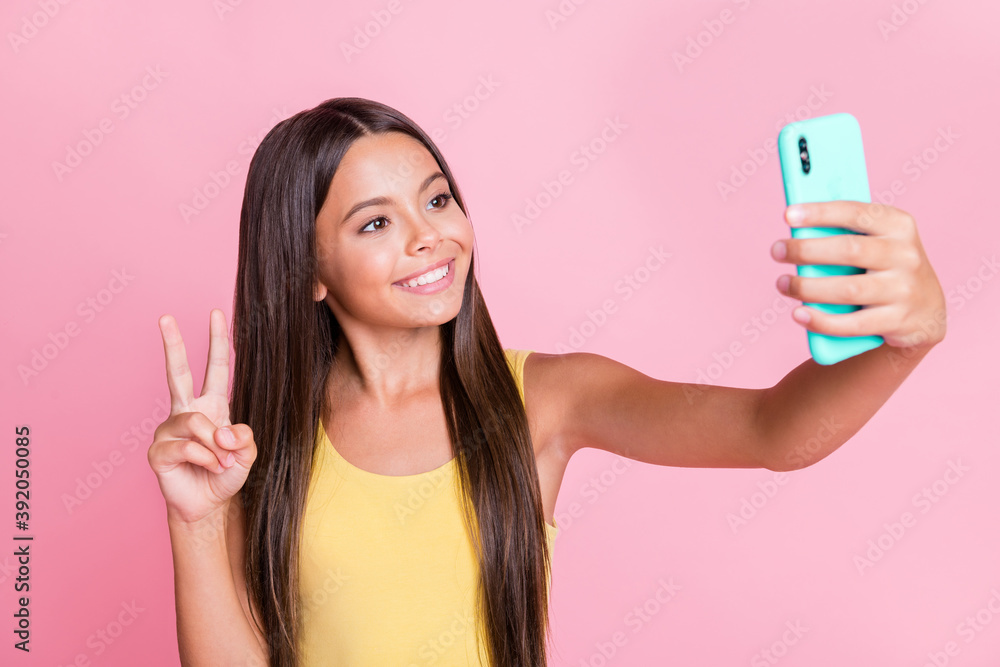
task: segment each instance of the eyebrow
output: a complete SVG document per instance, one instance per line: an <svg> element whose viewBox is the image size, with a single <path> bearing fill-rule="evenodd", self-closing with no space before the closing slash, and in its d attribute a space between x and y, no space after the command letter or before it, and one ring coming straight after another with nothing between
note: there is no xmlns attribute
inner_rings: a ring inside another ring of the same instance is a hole
<svg viewBox="0 0 1000 667"><path fill-rule="evenodd" d="M391 199L383 196L379 196L358 203L351 208L342 220L342 225L361 209L372 206L386 205L392 203ZM425 190L436 180L440 178L446 178L442 172L439 171L432 174L425 179L418 190L418 195Z"/></svg>

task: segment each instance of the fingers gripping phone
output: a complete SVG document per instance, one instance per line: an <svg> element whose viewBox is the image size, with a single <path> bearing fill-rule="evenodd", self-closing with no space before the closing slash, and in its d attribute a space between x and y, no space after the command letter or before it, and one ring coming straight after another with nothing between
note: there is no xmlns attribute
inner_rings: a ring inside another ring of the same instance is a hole
<svg viewBox="0 0 1000 667"><path fill-rule="evenodd" d="M866 166L859 123L850 113L838 113L788 124L781 129L777 143L787 205L840 200L871 202ZM808 342L812 358L821 365L830 365L877 347L885 341L879 336L841 337L807 331ZM865 273L865 269L838 265L797 265L797 275L804 277L823 277ZM791 229L792 238L814 238L858 232L838 227L803 227ZM803 304L827 313L849 313L859 310L862 306L845 304L820 304L803 302Z"/></svg>

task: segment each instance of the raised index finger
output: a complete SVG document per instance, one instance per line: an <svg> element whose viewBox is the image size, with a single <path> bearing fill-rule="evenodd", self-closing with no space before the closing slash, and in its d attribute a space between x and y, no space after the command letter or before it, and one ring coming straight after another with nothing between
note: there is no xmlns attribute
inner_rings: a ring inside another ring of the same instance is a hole
<svg viewBox="0 0 1000 667"><path fill-rule="evenodd" d="M213 394L220 396L224 402L228 402L229 360L229 342L226 324L225 315L220 309L213 309L210 314L210 340L208 361L202 395Z"/></svg>
<svg viewBox="0 0 1000 667"><path fill-rule="evenodd" d="M169 315L164 315L158 320L164 344L167 381L171 399L171 415L184 412L186 407L194 400L193 391L193 382L186 356L185 348L175 319Z"/></svg>
<svg viewBox="0 0 1000 667"><path fill-rule="evenodd" d="M803 227L820 226L839 227L870 235L885 235L890 233L900 224L905 213L893 207L880 204L846 200L837 201L801 203L786 207L785 218L791 227ZM796 217L796 213L800 213L801 217Z"/></svg>

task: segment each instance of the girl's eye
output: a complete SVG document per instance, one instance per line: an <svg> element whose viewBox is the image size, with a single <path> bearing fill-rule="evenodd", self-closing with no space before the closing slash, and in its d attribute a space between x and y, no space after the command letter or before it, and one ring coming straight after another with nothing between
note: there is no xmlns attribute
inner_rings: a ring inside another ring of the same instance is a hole
<svg viewBox="0 0 1000 667"><path fill-rule="evenodd" d="M382 220L386 224L390 221L384 216L378 216L368 221L359 231L365 233L373 233L385 229L385 226L380 227L370 230L367 228ZM436 195L431 201L432 205L436 200L441 202L439 206L431 206L431 208L442 209L447 207L449 201L453 199L453 195L447 192L443 192Z"/></svg>
<svg viewBox="0 0 1000 667"><path fill-rule="evenodd" d="M440 206L434 208L445 208L447 205L449 200L453 199L453 195L447 192L443 192L438 194L435 198L431 200L433 204L433 202L439 200L443 201Z"/></svg>
<svg viewBox="0 0 1000 667"><path fill-rule="evenodd" d="M378 216L378 217L371 219L360 231L364 232L369 226L374 224L379 221L383 221L388 222L388 220L383 216ZM371 231L378 231L385 228L382 227Z"/></svg>

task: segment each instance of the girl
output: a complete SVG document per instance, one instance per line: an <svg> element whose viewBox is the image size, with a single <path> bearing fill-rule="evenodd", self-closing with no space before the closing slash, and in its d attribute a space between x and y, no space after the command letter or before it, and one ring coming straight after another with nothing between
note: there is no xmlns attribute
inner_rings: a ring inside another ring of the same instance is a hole
<svg viewBox="0 0 1000 667"><path fill-rule="evenodd" d="M781 240L772 248L773 259L793 264L846 264L869 269L865 274L820 278L781 276L778 291L805 302L865 304L866 308L838 316L798 307L795 318L812 331L836 335L882 334L887 344L830 367L807 360L773 387L757 390L662 382L595 353L547 354L502 348L474 276L474 233L461 194L443 157L428 136L403 113L361 98L336 98L281 122L267 134L251 161L241 215L233 326L235 361L232 397L227 399L229 352L224 313L211 311L209 356L202 395L195 397L183 343L173 317L160 317L172 414L157 428L147 456L165 499L174 561L179 650L185 665L544 665L554 506L567 461L581 447L594 447L656 465L791 470L813 464L847 441L888 398L945 332L944 295L919 241L913 217L893 207L844 201L789 207L784 215L789 225L840 226L866 234ZM831 419L839 426L817 451L800 447Z"/></svg>

